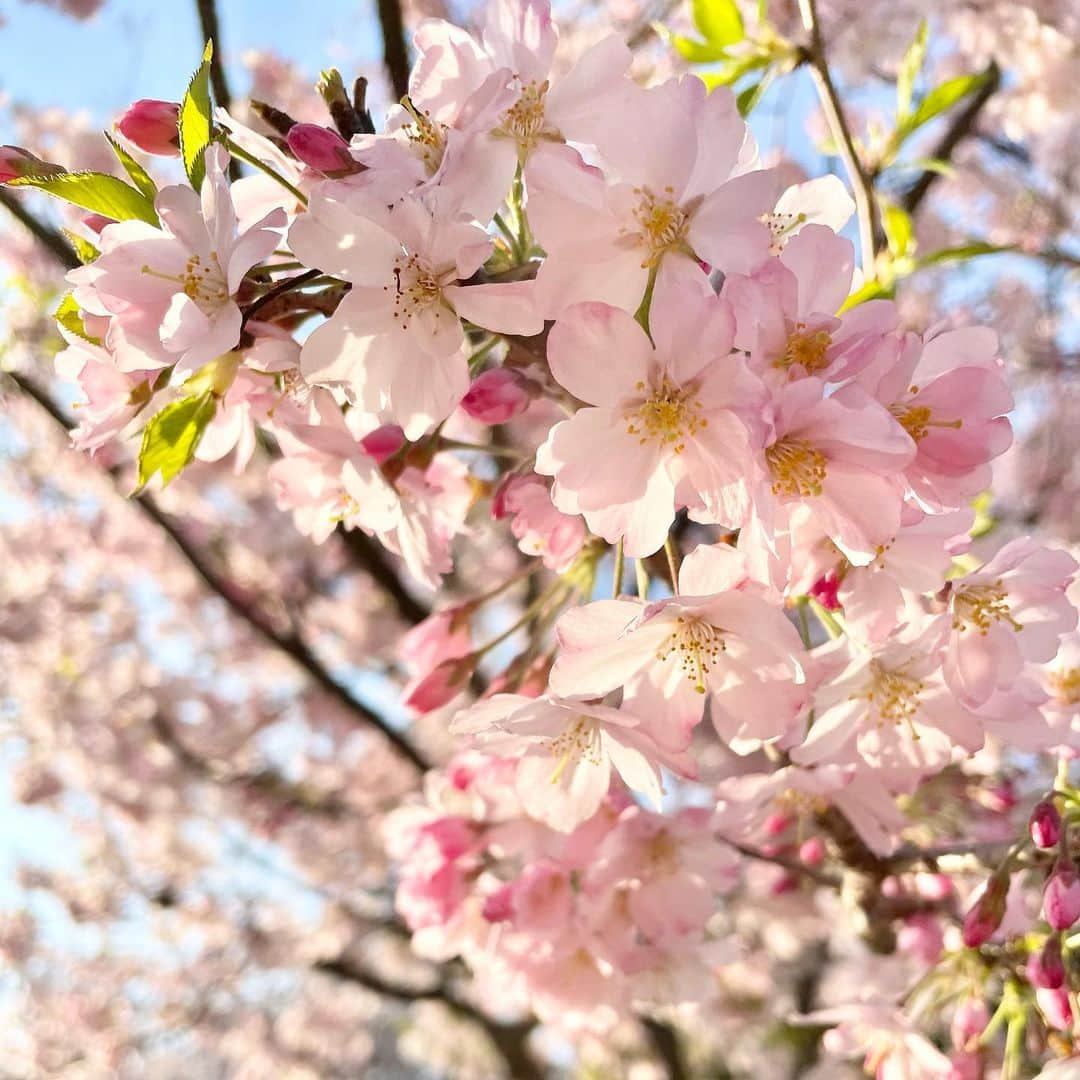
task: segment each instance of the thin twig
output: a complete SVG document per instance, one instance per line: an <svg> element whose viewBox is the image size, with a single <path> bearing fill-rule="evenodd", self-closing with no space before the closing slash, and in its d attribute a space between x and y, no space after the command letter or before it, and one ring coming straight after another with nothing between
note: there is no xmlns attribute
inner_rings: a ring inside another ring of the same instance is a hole
<svg viewBox="0 0 1080 1080"><path fill-rule="evenodd" d="M402 9L399 0L377 0L378 15L384 48L384 61L393 90L395 98L400 99L408 95L409 83L409 63L405 29Z"/></svg>
<svg viewBox="0 0 1080 1080"><path fill-rule="evenodd" d="M282 295L293 290L299 289L322 274L319 269L311 269L280 282L270 289L251 304L243 314L242 323L242 329L258 311Z"/></svg>
<svg viewBox="0 0 1080 1080"><path fill-rule="evenodd" d="M26 209L22 204L18 196L0 186L0 204L43 244L58 261L69 270L79 266L80 262L75 252L61 232L47 225Z"/></svg>
<svg viewBox="0 0 1080 1080"><path fill-rule="evenodd" d="M375 728L418 770L425 771L431 766L405 736L367 706L330 674L304 640L294 632L282 633L269 620L241 597L234 585L214 568L173 519L159 507L153 497L145 492L130 499L145 515L162 529L192 568L211 590L224 600L231 610L258 633L266 642L287 655L310 676L317 685L361 722ZM16 372L8 372L8 377L67 431L71 425L46 392L31 379ZM110 473L116 483L116 473Z"/></svg>
<svg viewBox="0 0 1080 1080"><path fill-rule="evenodd" d="M651 1017L643 1017L641 1021L657 1056L663 1064L669 1080L689 1080L690 1075L683 1063L677 1031L670 1025Z"/></svg>
<svg viewBox="0 0 1080 1080"><path fill-rule="evenodd" d="M862 269L868 281L876 276L875 261L879 243L879 235L872 181L860 158L826 59L825 45L817 17L816 0L799 0L799 7L804 27L810 38L807 57L823 111L834 141L845 164L855 199L859 231Z"/></svg>
<svg viewBox="0 0 1080 1080"><path fill-rule="evenodd" d="M210 71L210 78L216 105L229 111L231 104L231 95L224 67L224 55L222 47L220 25L215 0L196 0L197 7L203 41L214 41L214 51Z"/></svg>

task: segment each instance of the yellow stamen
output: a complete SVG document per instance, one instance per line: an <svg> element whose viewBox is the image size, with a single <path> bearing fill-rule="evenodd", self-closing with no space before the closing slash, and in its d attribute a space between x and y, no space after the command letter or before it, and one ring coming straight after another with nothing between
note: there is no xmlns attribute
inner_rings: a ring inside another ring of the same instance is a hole
<svg viewBox="0 0 1080 1080"><path fill-rule="evenodd" d="M682 453L685 448L685 437L694 435L707 426L708 421L700 415L701 403L694 396L696 389L675 387L665 376L641 403L626 414L627 433L638 436L641 446L654 440L678 453ZM636 389L643 394L647 388L645 383L639 382Z"/></svg>
<svg viewBox="0 0 1080 1080"><path fill-rule="evenodd" d="M804 440L784 438L779 440L765 450L766 463L773 478L772 490L774 494L787 498L821 496L823 482L826 477L827 460L823 454Z"/></svg>
<svg viewBox="0 0 1080 1080"><path fill-rule="evenodd" d="M693 616L680 616L676 619L675 627L656 654L658 660L662 662L674 656L685 677L690 680L697 692L703 695L706 691L708 675L721 654L726 651L723 630Z"/></svg>
<svg viewBox="0 0 1080 1080"><path fill-rule="evenodd" d="M1016 631L1022 630L1023 626L1012 617L1007 599L1008 595L1000 580L989 584L965 586L956 590L953 599L953 628L960 632L969 627L976 628L981 635L986 635L992 623L1004 621Z"/></svg>

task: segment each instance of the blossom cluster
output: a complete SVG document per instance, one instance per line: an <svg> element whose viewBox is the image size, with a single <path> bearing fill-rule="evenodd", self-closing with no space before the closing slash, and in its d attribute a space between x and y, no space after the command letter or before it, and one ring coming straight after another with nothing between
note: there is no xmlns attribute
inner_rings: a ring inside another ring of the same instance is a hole
<svg viewBox="0 0 1080 1080"><path fill-rule="evenodd" d="M686 75L646 87L632 79L626 43L609 36L566 65L545 0L492 0L479 38L437 19L421 24L409 92L378 133L357 102L336 130L278 115L265 134L222 112L196 159L176 103L137 102L117 128L136 149L182 159L190 180L157 189L121 221L97 212L78 223L85 264L69 273L56 370L82 390L75 445L107 456L140 431L139 485L167 481L192 461L232 460L240 472L264 453L275 503L317 544L339 531L362 530L400 559L417 585L439 590L481 514L509 526L522 569L422 623L402 641L408 709L428 713L453 703L450 731L470 749L428 775L424 801L395 811L385 830L401 872L396 902L421 956L465 959L487 992L559 1023L599 1028L636 1009L705 997L713 964L711 918L745 869L742 853L815 867L847 827L871 859L890 859L906 840L905 803L970 756L994 747L1071 757L1080 746L1076 562L1068 552L1018 535L988 554L973 538L974 506L1011 441L1011 397L994 331L980 327L912 331L888 298L858 303L854 245L843 234L855 204L835 176L786 187L762 162L733 92ZM1045 920L1057 936L1080 916L1075 869L1067 845L1046 886ZM1002 925L1008 878L995 877L977 901L963 940L978 948ZM2 148L0 178L48 189L64 169L17 148ZM533 593L518 622L481 643L482 618L526 578ZM1058 993L1061 940L1052 935L1030 964L1031 985ZM500 668L501 647L521 630L528 641ZM594 598L612 551L612 597ZM636 594L624 592L624 560L635 560ZM236 161L257 162L259 173L234 180Z"/></svg>

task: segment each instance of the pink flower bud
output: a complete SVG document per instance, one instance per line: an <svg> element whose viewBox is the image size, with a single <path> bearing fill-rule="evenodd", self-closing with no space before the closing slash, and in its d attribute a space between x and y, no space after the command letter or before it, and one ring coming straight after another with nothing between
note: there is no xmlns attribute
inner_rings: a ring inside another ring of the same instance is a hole
<svg viewBox="0 0 1080 1080"><path fill-rule="evenodd" d="M939 959L944 946L944 935L939 921L935 916L928 914L917 914L907 918L897 933L897 948L900 952L913 956L923 964L932 965Z"/></svg>
<svg viewBox="0 0 1080 1080"><path fill-rule="evenodd" d="M340 135L326 127L310 123L295 123L286 136L286 141L293 154L304 164L328 177L340 177L362 171L363 166L352 157L348 145Z"/></svg>
<svg viewBox="0 0 1080 1080"><path fill-rule="evenodd" d="M142 99L132 104L116 123L116 127L127 140L146 153L159 156L179 156L178 120L180 107L177 103L152 99Z"/></svg>
<svg viewBox="0 0 1080 1080"><path fill-rule="evenodd" d="M1043 914L1052 929L1059 931L1069 929L1080 917L1080 876L1070 860L1063 859L1058 862L1046 883L1043 895Z"/></svg>
<svg viewBox="0 0 1080 1080"><path fill-rule="evenodd" d="M1058 844L1061 834L1061 817L1052 800L1047 799L1038 803L1032 812L1029 823L1030 834L1036 846L1042 849L1049 849L1054 847Z"/></svg>
<svg viewBox="0 0 1080 1080"><path fill-rule="evenodd" d="M950 1028L952 1043L957 1050L964 1051L981 1036L990 1020L989 1010L985 1002L977 996L969 996L962 1001L955 1011Z"/></svg>
<svg viewBox="0 0 1080 1080"><path fill-rule="evenodd" d="M838 598L838 593L840 581L835 571L830 570L811 587L809 595L816 599L829 611L835 611L840 609L841 605Z"/></svg>
<svg viewBox="0 0 1080 1080"><path fill-rule="evenodd" d="M40 176L57 174L65 171L62 166L43 161L23 148L3 144L0 148L0 183L4 183L23 176Z"/></svg>
<svg viewBox="0 0 1080 1080"><path fill-rule="evenodd" d="M988 881L985 889L967 913L962 928L962 938L965 945L970 948L976 948L986 943L996 931L1004 917L1009 880L1006 876L993 875Z"/></svg>
<svg viewBox="0 0 1080 1080"><path fill-rule="evenodd" d="M774 812L768 815L763 824L763 830L766 836L773 837L781 836L792 825L794 820L790 814Z"/></svg>
<svg viewBox="0 0 1080 1080"><path fill-rule="evenodd" d="M821 837L815 836L809 838L800 845L798 852L799 860L804 864L812 867L820 865L824 860L826 852L825 844Z"/></svg>
<svg viewBox="0 0 1080 1080"><path fill-rule="evenodd" d="M94 233L99 235L106 226L114 223L114 219L112 219L100 214L87 214L82 220L84 225Z"/></svg>
<svg viewBox="0 0 1080 1080"><path fill-rule="evenodd" d="M1067 1030L1072 1026L1073 1016L1068 994L1064 988L1051 989L1047 988L1038 988L1035 992L1036 1002L1046 1021L1050 1026L1063 1031Z"/></svg>
<svg viewBox="0 0 1080 1080"><path fill-rule="evenodd" d="M526 410L532 399L532 384L517 372L506 368L494 368L481 373L473 382L461 402L461 406L470 417L486 424L502 424Z"/></svg>
<svg viewBox="0 0 1080 1080"><path fill-rule="evenodd" d="M400 451L405 446L406 442L403 430L397 425L385 425L376 429L360 440L365 452L380 465Z"/></svg>
<svg viewBox="0 0 1080 1080"><path fill-rule="evenodd" d="M446 704L466 688L475 668L476 656L471 655L447 660L441 663L429 673L414 684L404 700L406 707L417 713L427 713Z"/></svg>
<svg viewBox="0 0 1080 1080"><path fill-rule="evenodd" d="M513 916L513 897L514 887L513 883L508 883L489 896L484 902L481 914L486 921L494 923L507 921Z"/></svg>
<svg viewBox="0 0 1080 1080"><path fill-rule="evenodd" d="M1035 988L1057 989L1064 985L1065 972L1061 949L1060 938L1056 933L1049 937L1040 951L1030 955L1026 967L1027 978Z"/></svg>

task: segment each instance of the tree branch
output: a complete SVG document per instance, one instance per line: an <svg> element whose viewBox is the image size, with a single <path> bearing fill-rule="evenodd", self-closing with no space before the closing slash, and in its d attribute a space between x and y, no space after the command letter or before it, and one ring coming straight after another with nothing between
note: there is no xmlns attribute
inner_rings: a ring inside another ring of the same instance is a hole
<svg viewBox="0 0 1080 1080"><path fill-rule="evenodd" d="M664 1065L668 1080L689 1080L689 1075L683 1063L677 1032L672 1026L650 1017L643 1017L641 1021L657 1056Z"/></svg>
<svg viewBox="0 0 1080 1080"><path fill-rule="evenodd" d="M853 191L856 207L860 241L861 264L865 276L869 281L876 277L875 260L879 247L879 232L872 180L860 158L827 63L825 45L816 13L816 0L799 0L799 7L804 27L808 33L810 41L806 56L829 128L846 168Z"/></svg>
<svg viewBox="0 0 1080 1080"><path fill-rule="evenodd" d="M18 196L0 186L0 204L28 230L66 269L73 269L79 266L80 262L73 249L61 232L47 225L26 209L22 204Z"/></svg>
<svg viewBox="0 0 1080 1080"><path fill-rule="evenodd" d="M339 527L338 534L352 556L354 563L370 576L390 597L402 619L414 625L428 617L431 610L408 591L398 576L385 548L360 530L349 530Z"/></svg>
<svg viewBox="0 0 1080 1080"><path fill-rule="evenodd" d="M989 100L1000 87L1002 73L996 62L991 60L984 73L986 81L957 115L929 156L935 159L948 162L959 144L973 131L979 115ZM910 215L914 213L926 197L935 183L941 179L941 172L927 169L905 193L901 201L902 208Z"/></svg>
<svg viewBox="0 0 1080 1080"><path fill-rule="evenodd" d="M203 41L211 40L214 44L214 53L211 64L210 77L215 102L219 107L229 110L231 105L231 95L224 67L224 56L221 39L220 25L215 0L196 0Z"/></svg>
<svg viewBox="0 0 1080 1080"><path fill-rule="evenodd" d="M367 706L330 674L304 640L296 633L279 631L265 616L243 598L233 583L221 574L187 537L175 521L161 509L149 494L143 493L129 500L158 525L206 585L223 600L233 612L253 629L270 645L289 656L325 692L359 721L375 728L420 772L431 766L405 736ZM60 425L70 431L71 425L46 392L31 379L16 372L7 375ZM110 472L115 483L119 479L114 472Z"/></svg>
<svg viewBox="0 0 1080 1080"><path fill-rule="evenodd" d="M403 15L399 0L377 0L377 8L384 48L384 62L393 90L395 98L399 99L408 95L409 81L409 63Z"/></svg>

